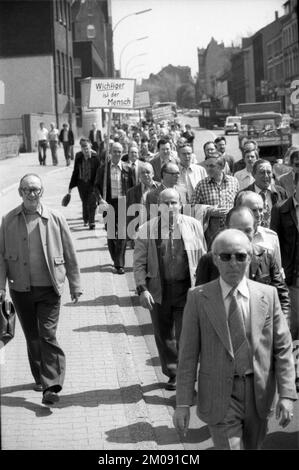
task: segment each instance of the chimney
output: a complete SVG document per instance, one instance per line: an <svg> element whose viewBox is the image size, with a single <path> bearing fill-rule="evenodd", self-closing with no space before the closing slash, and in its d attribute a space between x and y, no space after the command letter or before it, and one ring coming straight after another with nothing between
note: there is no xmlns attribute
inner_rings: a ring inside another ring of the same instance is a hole
<svg viewBox="0 0 299 470"><path fill-rule="evenodd" d="M278 11L275 11L275 21L278 20L279 16Z"/></svg>

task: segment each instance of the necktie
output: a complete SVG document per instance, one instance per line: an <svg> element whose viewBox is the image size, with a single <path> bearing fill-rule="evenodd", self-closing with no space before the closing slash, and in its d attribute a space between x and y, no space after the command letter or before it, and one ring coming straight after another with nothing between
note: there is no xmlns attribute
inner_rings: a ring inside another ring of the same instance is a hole
<svg viewBox="0 0 299 470"><path fill-rule="evenodd" d="M170 261L174 259L175 257L174 249L173 234L174 228L173 213L171 210L169 213L169 235L168 246Z"/></svg>
<svg viewBox="0 0 299 470"><path fill-rule="evenodd" d="M269 228L270 226L270 221L271 213L270 208L268 204L266 194L267 190L262 190L260 193L261 196L263 200L264 209L263 212L263 220L261 226Z"/></svg>
<svg viewBox="0 0 299 470"><path fill-rule="evenodd" d="M249 348L246 335L245 327L243 319L242 312L239 305L237 301L237 289L233 288L230 293L231 299L228 315L228 323L232 345L234 354L235 362L235 373L238 375L243 375L250 367Z"/></svg>

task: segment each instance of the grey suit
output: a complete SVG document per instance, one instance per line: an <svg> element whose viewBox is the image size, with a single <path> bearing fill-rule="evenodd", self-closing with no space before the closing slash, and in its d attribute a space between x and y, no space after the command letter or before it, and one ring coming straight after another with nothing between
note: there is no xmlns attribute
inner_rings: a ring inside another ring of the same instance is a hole
<svg viewBox="0 0 299 470"><path fill-rule="evenodd" d="M237 379L234 376L234 358L220 285L218 279L207 284L189 290L183 317L183 325L180 344L179 366L177 376L177 405L192 405L193 399L193 393L199 359L200 363L198 379L198 393L197 410L198 416L210 426L216 425L224 420L229 410L233 386ZM285 398L296 399L294 364L292 353L292 341L286 321L282 314L276 289L271 286L262 285L253 281L247 280L250 298L251 342L253 357L253 398L258 419L266 420L270 412L275 393L277 383L279 396Z"/></svg>

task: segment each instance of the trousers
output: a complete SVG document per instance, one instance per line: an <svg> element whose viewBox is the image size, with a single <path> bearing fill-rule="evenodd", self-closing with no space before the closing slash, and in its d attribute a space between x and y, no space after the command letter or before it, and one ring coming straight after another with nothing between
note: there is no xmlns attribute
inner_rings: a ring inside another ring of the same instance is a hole
<svg viewBox="0 0 299 470"><path fill-rule="evenodd" d="M59 392L62 388L65 374L65 354L57 342L56 335L60 309L60 303L61 299L52 286L31 286L30 292L18 292L11 289L10 294L26 339L28 356L31 372L36 383L41 383L44 391L53 386L53 391Z"/></svg>
<svg viewBox="0 0 299 470"><path fill-rule="evenodd" d="M81 201L82 201L82 211L83 219L85 223L94 224L95 220L95 216L97 204L96 198L93 192L93 187L91 183L80 180L78 183L78 189Z"/></svg>

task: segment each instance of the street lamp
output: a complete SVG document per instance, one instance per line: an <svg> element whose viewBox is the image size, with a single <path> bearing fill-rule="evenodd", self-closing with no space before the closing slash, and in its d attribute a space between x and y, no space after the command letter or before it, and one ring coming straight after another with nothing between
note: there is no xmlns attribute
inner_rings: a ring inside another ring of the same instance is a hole
<svg viewBox="0 0 299 470"><path fill-rule="evenodd" d="M121 22L125 19L131 16L138 15L145 13L146 13L152 10L151 8L148 9L132 13L129 14L121 18L116 24L113 29L113 34L115 31L115 30L119 24Z"/></svg>
<svg viewBox="0 0 299 470"><path fill-rule="evenodd" d="M148 54L149 53L145 52L143 53L142 53L135 55L129 59L130 60L126 63L125 70L125 74L127 77L128 65L137 57L143 56Z"/></svg>
<svg viewBox="0 0 299 470"><path fill-rule="evenodd" d="M148 36L146 36L144 37L138 38L130 41L124 46L120 54L119 64L119 68L120 76L122 75L121 70L121 66L122 56L126 48L131 44L135 42L137 42L143 40L148 39Z"/></svg>

